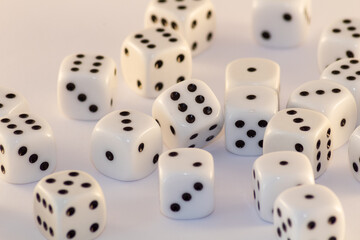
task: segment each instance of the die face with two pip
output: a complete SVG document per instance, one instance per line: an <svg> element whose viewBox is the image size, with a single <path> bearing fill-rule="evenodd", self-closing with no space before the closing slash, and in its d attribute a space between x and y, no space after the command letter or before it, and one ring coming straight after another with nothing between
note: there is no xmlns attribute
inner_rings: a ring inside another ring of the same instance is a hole
<svg viewBox="0 0 360 240"><path fill-rule="evenodd" d="M110 58L102 55L88 54L74 54L66 57L61 64L58 77L58 102L60 107L64 114L70 118L80 120L98 120L111 110L113 103L114 93L116 86L116 66L114 61Z"/></svg>
<svg viewBox="0 0 360 240"><path fill-rule="evenodd" d="M263 150L264 154L277 151L295 151L305 154L310 160L313 170L315 178L316 178L323 174L327 168L332 156L332 131L330 121L322 114L312 110L297 108L290 108L282 110L275 114L273 118L269 122L264 135L264 141Z"/></svg>
<svg viewBox="0 0 360 240"><path fill-rule="evenodd" d="M178 148L163 153L159 159L159 171L160 193L160 208L162 213L169 218L178 219L192 219L205 217L213 212L214 208L214 165L212 155L206 151L201 149Z"/></svg>
<svg viewBox="0 0 360 240"><path fill-rule="evenodd" d="M274 212L273 207L275 200L280 193L291 187L307 184L314 184L314 176L310 162L308 158L304 154L292 151L279 151L265 154L260 157L254 162L252 174L252 178L253 194L255 202L255 207L260 217L266 221L273 222L273 214Z"/></svg>
<svg viewBox="0 0 360 240"><path fill-rule="evenodd" d="M350 137L349 139L348 150L348 155L350 164L350 168L355 178L359 181L360 181L360 147L359 149L360 143L360 127L357 127Z"/></svg>
<svg viewBox="0 0 360 240"><path fill-rule="evenodd" d="M333 81L323 80L316 80L314 81L309 81L303 84L293 91L288 101L287 106L289 108L293 107L310 109L322 113L328 118L332 125L333 143L333 149L340 147L348 141L349 137L355 128L357 120L357 108L355 100L350 91L345 87Z"/></svg>
<svg viewBox="0 0 360 240"><path fill-rule="evenodd" d="M256 41L263 46L280 48L293 47L300 45L306 38L309 32L311 17L311 0L286 0L288 1L280 0L253 0L253 30Z"/></svg>
<svg viewBox="0 0 360 240"><path fill-rule="evenodd" d="M0 88L0 117L2 117L8 114L13 114L17 113L28 112L28 104L26 99L20 94L8 89L1 87Z"/></svg>
<svg viewBox="0 0 360 240"><path fill-rule="evenodd" d="M10 183L23 184L40 180L43 177L53 172L56 166L56 149L55 142L51 127L49 125L45 120L32 114L24 113L19 114L11 114L4 117L0 118L0 178Z"/></svg>
<svg viewBox="0 0 360 240"><path fill-rule="evenodd" d="M178 32L185 37L186 40L191 49L193 56L197 55L207 49L211 45L215 33L216 23L216 19L214 6L210 0L204 0L200 1L188 0L179 1L173 0L152 0L149 4L145 14L145 27L160 26L170 28Z"/></svg>
<svg viewBox="0 0 360 240"><path fill-rule="evenodd" d="M286 240L318 239L339 240L345 240L345 219L343 209L341 203L335 194L329 189L324 186L313 184L311 185L304 185L288 189L281 193L276 200L274 206L274 226L276 233L277 239Z"/></svg>
<svg viewBox="0 0 360 240"><path fill-rule="evenodd" d="M39 230L46 239L94 239L99 236L105 227L106 221L106 206L104 196L101 188L95 179L88 174L84 172L76 170L68 170L54 173L43 178L35 187L33 197L34 220Z"/></svg>
<svg viewBox="0 0 360 240"><path fill-rule="evenodd" d="M126 181L131 181L140 179L145 177L154 171L157 166L158 158L162 151L162 139L160 127L153 118L143 113L133 110L123 110L110 113L103 118L96 124L91 137L91 155L92 161L96 168L103 174L116 179Z"/></svg>
<svg viewBox="0 0 360 240"><path fill-rule="evenodd" d="M229 91L226 95L225 112L225 141L227 150L238 155L261 155L263 151L263 141L264 133L270 119L278 110L278 95L276 91L268 87L256 86L241 86Z"/></svg>
<svg viewBox="0 0 360 240"><path fill-rule="evenodd" d="M161 127L162 134L164 143L170 148L189 147L194 147L201 148L207 144L218 135L222 128L224 120L223 112L220 104L214 93L203 81L194 79L192 80L186 80L171 87L165 91L154 101L152 109L152 116L158 122Z"/></svg>
<svg viewBox="0 0 360 240"><path fill-rule="evenodd" d="M127 37L123 43L121 50L121 65L124 78L130 88L140 95L146 97L155 98L166 89L175 84L191 77L192 69L192 59L191 52L184 38L176 32L169 29L151 27L132 34Z"/></svg>

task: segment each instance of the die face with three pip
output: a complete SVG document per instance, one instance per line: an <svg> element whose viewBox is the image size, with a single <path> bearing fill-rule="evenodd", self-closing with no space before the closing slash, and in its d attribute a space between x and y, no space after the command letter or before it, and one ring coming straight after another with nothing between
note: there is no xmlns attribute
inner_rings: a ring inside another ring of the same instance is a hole
<svg viewBox="0 0 360 240"><path fill-rule="evenodd" d="M350 137L349 139L348 150L348 154L350 166L350 168L355 178L359 181L360 181L360 147L359 149L360 143L360 127L357 127Z"/></svg>
<svg viewBox="0 0 360 240"><path fill-rule="evenodd" d="M52 130L48 123L43 119L32 114L24 113L19 114L10 114L0 118L0 178L10 183L23 184L40 180L43 177L53 172L56 166L56 149L55 142Z"/></svg>
<svg viewBox="0 0 360 240"><path fill-rule="evenodd" d="M54 173L45 177L35 186L33 198L34 219L39 230L46 239L94 239L100 235L104 228L106 223L106 206L104 196L100 186L93 177L84 172L76 170L67 170Z"/></svg>
<svg viewBox="0 0 360 240"><path fill-rule="evenodd" d="M290 239L294 240L311 239L345 240L345 219L343 209L341 203L335 194L329 189L323 186L315 184L310 185L304 185L288 189L281 193L276 200L274 206L274 226L276 233L278 239L285 240Z"/></svg>
<svg viewBox="0 0 360 240"><path fill-rule="evenodd" d="M214 209L214 165L212 155L206 151L201 149L178 148L163 153L159 159L159 172L160 194L160 208L162 213L169 218L178 219L189 219L202 218L212 213Z"/></svg>
<svg viewBox="0 0 360 240"><path fill-rule="evenodd" d="M91 155L92 161L96 168L103 174L116 179L126 181L131 181L140 179L146 177L156 169L159 156L162 151L162 139L160 127L153 118L143 113L133 110L117 110L107 115L96 124L91 137Z"/></svg>
<svg viewBox="0 0 360 240"><path fill-rule="evenodd" d="M153 26L170 28L184 36L194 56L206 50L211 44L215 33L216 23L216 19L214 6L210 0L195 1L191 0L175 1L177 0L151 0L148 6L145 15L145 27L149 27Z"/></svg>
<svg viewBox="0 0 360 240"><path fill-rule="evenodd" d="M314 184L314 174L309 159L303 154L293 151L281 151L265 154L263 155L256 160L253 165L252 178L253 194L255 202L255 207L260 217L266 221L273 222L273 207L275 200L280 193L287 189L298 185L309 184Z"/></svg>
<svg viewBox="0 0 360 240"><path fill-rule="evenodd" d="M281 48L294 47L303 43L307 36L309 31L311 18L311 0L286 0L288 1L280 0L253 0L253 16L252 14L253 22L253 30L256 41L263 46Z"/></svg>
<svg viewBox="0 0 360 240"><path fill-rule="evenodd" d="M154 98L171 86L175 84L191 77L192 69L192 59L191 52L184 38L176 32L169 29L151 27L137 32L130 35L124 40L121 50L121 65L124 78L130 88L140 95L145 97Z"/></svg>
<svg viewBox="0 0 360 240"><path fill-rule="evenodd" d="M28 112L28 104L26 99L20 94L6 88L0 87L0 117L2 117L8 114L12 114L19 113Z"/></svg>
<svg viewBox="0 0 360 240"><path fill-rule="evenodd" d="M58 77L58 88L57 92L59 105L64 114L70 118L80 120L98 120L110 111L112 107L114 99L114 93L116 86L116 66L114 61L110 58L102 55L88 54L74 54L66 57L61 64Z"/></svg>

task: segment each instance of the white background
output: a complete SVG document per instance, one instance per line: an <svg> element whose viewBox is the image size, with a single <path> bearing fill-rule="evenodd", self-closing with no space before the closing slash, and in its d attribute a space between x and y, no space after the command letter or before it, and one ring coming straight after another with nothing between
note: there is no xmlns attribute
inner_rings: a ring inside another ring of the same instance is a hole
<svg viewBox="0 0 360 240"><path fill-rule="evenodd" d="M88 122L69 120L58 110L56 92L57 74L61 60L66 56L73 53L99 53L113 58L119 67L120 45L127 35L143 28L143 17L148 0L0 0L0 85L5 86L21 93L28 99L32 112L45 118L52 127L56 138L58 162L56 170L75 169L84 170L96 178L102 187L105 195L108 209L108 224L99 239L257 239L271 240L276 238L271 224L263 222L257 215L253 206L250 169L255 158L245 158L231 154L224 149L224 132L211 144L205 148L213 154L215 161L216 208L213 214L206 218L198 220L182 221L171 220L161 215L159 208L157 171L143 180L132 182L122 182L105 177L94 168L89 159L89 137L96 122ZM339 18L356 16L359 12L360 0L313 0L313 13L311 31L306 43L297 48L284 50L268 49L259 46L254 42L251 29L251 0L213 0L217 10L218 27L213 46L208 50L194 59L193 76L207 82L223 104L224 94L224 81L226 64L239 57L262 57L272 59L281 65L281 108L285 106L288 96L302 82L319 79L316 57L317 44L321 29L329 23ZM43 239L35 224L32 214L32 193L35 183L23 185L12 185L0 180L0 239ZM347 156L347 144L334 152L332 164L324 175L317 179L317 183L330 187L339 197L344 207L347 224L347 240L360 239L360 184L352 177ZM129 108L142 111L150 115L153 100L141 98L128 89L120 74L118 93L115 103L115 109Z"/></svg>

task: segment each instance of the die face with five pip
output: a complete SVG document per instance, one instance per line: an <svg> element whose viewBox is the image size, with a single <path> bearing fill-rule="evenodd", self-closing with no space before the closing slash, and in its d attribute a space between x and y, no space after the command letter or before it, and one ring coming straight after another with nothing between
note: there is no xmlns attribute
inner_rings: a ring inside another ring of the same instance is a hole
<svg viewBox="0 0 360 240"><path fill-rule="evenodd" d="M213 212L214 208L214 167L213 158L211 154L204 150L200 149L178 148L163 153L159 159L159 171L160 193L160 208L162 213L169 218L178 219L192 219L205 217Z"/></svg>
<svg viewBox="0 0 360 240"><path fill-rule="evenodd" d="M54 173L43 178L35 187L33 197L34 219L39 230L46 239L95 239L104 229L106 222L106 208L104 196L100 186L95 179L85 172L72 170L68 170Z"/></svg>
<svg viewBox="0 0 360 240"><path fill-rule="evenodd" d="M350 91L345 87L333 81L323 80L316 80L314 81L309 81L303 84L293 91L288 101L287 106L289 108L293 107L310 109L322 113L328 118L332 125L333 143L333 150L341 146L347 142L356 125L357 119L357 108L355 100Z"/></svg>
<svg viewBox="0 0 360 240"><path fill-rule="evenodd" d="M43 177L53 172L56 166L56 149L54 137L51 128L47 122L41 118L27 113L22 113L20 114L11 114L4 117L0 118L0 178L10 183L23 184L40 180Z"/></svg>
<svg viewBox="0 0 360 240"><path fill-rule="evenodd" d="M124 42L121 49L121 65L124 78L130 88L140 95L146 97L155 98L166 89L175 84L191 77L192 67L192 59L191 52L184 38L176 32L170 29L156 28L152 27L132 34L127 37Z"/></svg>
<svg viewBox="0 0 360 240"><path fill-rule="evenodd" d="M1 87L0 88L0 117L2 117L8 114L12 114L19 113L28 112L28 104L25 98L20 94L8 89Z"/></svg>
<svg viewBox="0 0 360 240"><path fill-rule="evenodd" d="M171 87L165 91L154 101L152 109L152 115L160 125L164 142L169 148L188 147L194 147L201 148L207 144L218 135L222 128L224 120L223 112L220 104L214 93L203 81L194 79L192 80L186 80Z"/></svg>
<svg viewBox="0 0 360 240"><path fill-rule="evenodd" d="M123 110L110 113L100 120L96 125L93 131L91 139L91 157L94 165L103 174L116 179L126 181L131 181L140 179L145 177L154 171L157 166L158 158L162 151L162 141L161 130L159 126L153 118L143 113L132 110Z"/></svg>
<svg viewBox="0 0 360 240"><path fill-rule="evenodd" d="M59 105L64 114L73 119L84 120L98 120L111 110L113 103L114 93L116 85L116 66L114 61L108 57L102 55L86 54L75 54L67 57L62 61L59 72L58 81L58 99Z"/></svg>
<svg viewBox="0 0 360 240"><path fill-rule="evenodd" d="M350 165L351 170L355 178L359 181L360 181L360 147L359 149L360 143L360 127L357 127L350 137L349 140L348 150L348 154Z"/></svg>
<svg viewBox="0 0 360 240"><path fill-rule="evenodd" d="M308 34L311 20L311 0L286 0L288 1L280 0L253 0L253 29L256 41L260 44L267 47L275 47L279 48L294 47L301 44L304 41Z"/></svg>
<svg viewBox="0 0 360 240"><path fill-rule="evenodd" d="M264 138L263 152L266 153L278 151L295 151L305 154L310 160L313 170L315 178L316 178L323 174L327 168L332 156L332 131L330 121L322 114L312 110L297 108L290 108L279 111L270 121L265 131Z"/></svg>
<svg viewBox="0 0 360 240"><path fill-rule="evenodd" d="M191 0L175 1L177 0L152 0L149 4L145 14L145 27L160 26L170 28L184 36L191 49L193 56L202 52L208 48L212 43L216 25L216 19L214 6L210 0L195 1Z"/></svg>
<svg viewBox="0 0 360 240"><path fill-rule="evenodd" d="M274 206L274 227L277 235L277 239L286 240L320 239L335 240L345 240L345 218L341 203L335 194L329 189L323 186L315 184L310 185L304 185L288 189L281 193L276 200Z"/></svg>
<svg viewBox="0 0 360 240"><path fill-rule="evenodd" d="M273 222L273 207L275 200L280 193L289 188L299 185L310 184L314 184L314 174L309 159L303 154L292 151L279 151L265 154L260 157L254 162L252 174L252 178L253 194L255 202L255 207L260 217L266 221Z"/></svg>
<svg viewBox="0 0 360 240"><path fill-rule="evenodd" d="M238 155L261 155L263 151L263 141L264 133L270 119L278 110L278 95L276 91L268 87L256 86L241 86L229 91L226 95L225 112L225 141L227 150Z"/></svg>

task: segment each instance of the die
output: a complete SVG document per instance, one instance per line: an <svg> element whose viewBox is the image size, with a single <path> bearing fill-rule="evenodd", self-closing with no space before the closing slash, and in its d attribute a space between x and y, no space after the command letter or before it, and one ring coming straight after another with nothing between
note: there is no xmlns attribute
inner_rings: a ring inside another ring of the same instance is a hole
<svg viewBox="0 0 360 240"><path fill-rule="evenodd" d="M102 55L86 54L78 54L68 56L62 61L59 72L58 79L58 88L57 92L59 105L64 114L73 119L84 120L98 120L111 110L113 103L114 92L116 87L116 66L114 62L111 58Z"/></svg>
<svg viewBox="0 0 360 240"><path fill-rule="evenodd" d="M23 184L40 180L43 177L53 172L56 166L56 149L55 142L52 130L48 123L43 119L34 115L26 113L22 113L20 114L10 114L0 118L0 178L10 183Z"/></svg>
<svg viewBox="0 0 360 240"><path fill-rule="evenodd" d="M140 179L145 177L156 169L159 156L162 151L162 140L160 127L153 118L143 113L133 110L117 110L105 116L96 124L91 137L91 158L93 163L98 170L105 175L123 181L131 181Z"/></svg>
<svg viewBox="0 0 360 240"><path fill-rule="evenodd" d="M360 19L350 18L344 19L338 20L330 25L324 29L321 35L318 46L318 63L320 71L322 71L329 65L334 62L343 58L360 58L360 46L359 48L360 40Z"/></svg>
<svg viewBox="0 0 360 240"><path fill-rule="evenodd" d="M274 47L279 48L294 47L304 42L308 34L311 20L311 0L292 0L288 1L270 0L253 0L252 16L253 24L253 30L256 41L260 44L267 47Z"/></svg>
<svg viewBox="0 0 360 240"><path fill-rule="evenodd" d="M343 209L341 203L335 194L329 189L327 187L316 184L311 185L306 185L290 188L281 193L275 201L274 206L274 228L278 239L285 240L289 239L293 240L312 239L345 240L345 219Z"/></svg>
<svg viewBox="0 0 360 240"><path fill-rule="evenodd" d="M289 98L287 105L288 108L305 108L320 112L326 116L330 121L332 126L333 142L333 150L341 146L347 142L356 125L357 119L357 108L355 100L350 91L343 86L333 81L323 80L316 80L314 81L309 81L303 84L293 91L293 92Z"/></svg>
<svg viewBox="0 0 360 240"><path fill-rule="evenodd" d="M104 196L101 188L95 179L88 174L84 172L76 170L67 170L54 173L45 177L35 186L33 196L33 203L34 219L37 226L42 235L47 239L95 239L104 229L106 222L106 206Z"/></svg>
<svg viewBox="0 0 360 240"><path fill-rule="evenodd" d="M330 121L322 114L312 110L297 108L290 108L279 111L271 118L265 131L264 137L263 150L264 154L277 151L296 151L305 154L310 160L313 170L315 178L316 178L323 174L327 168L332 156L332 131Z"/></svg>
<svg viewBox="0 0 360 240"><path fill-rule="evenodd" d="M214 209L214 165L212 155L207 151L200 149L179 148L162 153L159 159L159 180L160 206L161 212L167 217L175 219L189 219L202 218L212 213Z"/></svg>
<svg viewBox="0 0 360 240"><path fill-rule="evenodd" d="M292 151L279 151L265 154L256 159L253 165L252 176L253 195L257 212L262 219L269 222L273 222L273 207L276 197L285 190L291 187L307 184L314 184L314 174L309 159L304 154Z"/></svg>
<svg viewBox="0 0 360 240"><path fill-rule="evenodd" d="M226 70L226 77L225 86L227 92L235 87L246 85L253 85L266 86L272 88L278 92L280 88L280 66L275 62L268 59L260 58L242 58L233 61L227 65Z"/></svg>
<svg viewBox="0 0 360 240"><path fill-rule="evenodd" d="M121 54L121 64L123 76L129 87L138 94L145 97L154 98L169 87L175 84L191 77L192 67L192 59L191 52L184 38L176 32L169 29L159 28L149 28L128 36L123 43Z"/></svg>
<svg viewBox="0 0 360 240"><path fill-rule="evenodd" d="M360 127L357 127L350 137L349 139L348 150L348 156L350 164L351 169L354 176L359 182L360 180L360 174L359 170L360 164L360 148L359 150L360 142Z"/></svg>
<svg viewBox="0 0 360 240"><path fill-rule="evenodd" d="M193 147L201 148L211 141L218 135L222 128L224 120L223 112L220 103L210 88L201 80L194 79L192 80L186 80L171 87L158 96L153 104L152 111L152 115L161 127L162 135L164 143L170 148Z"/></svg>
<svg viewBox="0 0 360 240"><path fill-rule="evenodd" d="M1 87L0 88L0 117L2 117L8 114L27 112L28 112L28 104L26 99L20 94L8 89Z"/></svg>
<svg viewBox="0 0 360 240"><path fill-rule="evenodd" d="M263 139L264 133L268 123L271 118L278 110L278 105L279 105L277 92L271 88L259 86L244 86L230 90L226 96L225 111L225 141L227 150L236 154L245 156L258 155L262 155Z"/></svg>
<svg viewBox="0 0 360 240"><path fill-rule="evenodd" d="M207 49L211 45L215 31L216 19L214 6L210 0L195 1L191 0L174 1L172 0L151 0L148 6L145 15L145 27L160 26L170 28L178 32L185 37L186 40L192 51L193 57Z"/></svg>

